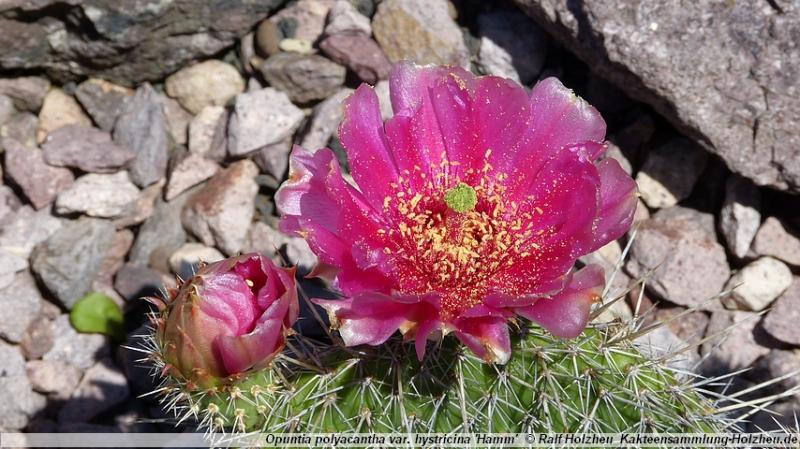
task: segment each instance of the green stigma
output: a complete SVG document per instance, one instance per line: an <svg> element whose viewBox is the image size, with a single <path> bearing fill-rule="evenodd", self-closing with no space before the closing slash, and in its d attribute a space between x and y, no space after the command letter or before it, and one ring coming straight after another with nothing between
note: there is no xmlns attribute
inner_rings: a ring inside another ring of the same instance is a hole
<svg viewBox="0 0 800 449"><path fill-rule="evenodd" d="M476 191L470 186L464 183L459 183L457 186L447 191L444 198L446 203L449 208L459 213L462 213L470 211L474 209L477 203L477 198Z"/></svg>

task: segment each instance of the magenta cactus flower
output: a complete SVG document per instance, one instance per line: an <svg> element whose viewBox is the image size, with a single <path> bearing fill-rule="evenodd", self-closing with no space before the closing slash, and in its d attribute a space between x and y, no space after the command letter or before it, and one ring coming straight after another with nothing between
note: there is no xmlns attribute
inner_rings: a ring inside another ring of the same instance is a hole
<svg viewBox="0 0 800 449"><path fill-rule="evenodd" d="M173 292L168 303L161 305L165 312L158 321L157 338L164 348L163 354L166 367L175 377L185 380L190 388L211 388L225 382L228 377L265 366L284 346L286 338L298 316L298 300L293 269L278 268L267 258L254 253L231 258L205 266Z"/></svg>
<svg viewBox="0 0 800 449"><path fill-rule="evenodd" d="M605 123L597 111L552 77L539 82L529 93L512 81L492 76L479 77L455 67L421 67L401 63L391 72L390 89L394 116L383 124L376 93L364 84L348 98L338 136L346 151L356 187L344 180L334 154L328 149L311 152L296 146L292 153L290 176L276 195L283 231L304 236L322 264L317 271L331 274L344 299L315 301L326 308L346 345L379 345L398 330L415 343L418 357L423 358L427 341L452 332L474 353L490 362L505 363L511 355L508 322L518 315L534 321L558 337L574 338L586 327L592 303L598 300L604 283L603 269L592 265L573 273L576 259L620 237L630 228L636 204L635 184L614 159L603 159Z"/></svg>

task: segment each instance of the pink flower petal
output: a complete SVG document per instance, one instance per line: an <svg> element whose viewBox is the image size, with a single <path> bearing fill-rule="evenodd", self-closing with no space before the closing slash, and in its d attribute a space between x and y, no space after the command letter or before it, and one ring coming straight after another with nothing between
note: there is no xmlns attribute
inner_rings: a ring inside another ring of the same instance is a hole
<svg viewBox="0 0 800 449"><path fill-rule="evenodd" d="M455 326L455 333L458 339L468 347L479 357L490 363L505 364L510 359L511 348L507 322L505 318L497 317L480 317L459 320Z"/></svg>
<svg viewBox="0 0 800 449"><path fill-rule="evenodd" d="M387 146L387 141L383 131L383 125L378 98L374 91L369 85L363 84L345 101L345 110L344 119L339 128L339 138L347 153L352 174L361 191L375 209L380 210L383 201L390 191L389 184L397 180L398 174L392 154Z"/></svg>
<svg viewBox="0 0 800 449"><path fill-rule="evenodd" d="M254 295L244 278L237 274L230 272L209 276L203 280L203 285L198 287L204 299L200 304L201 310L229 328L232 333L239 334L250 332L259 312Z"/></svg>
<svg viewBox="0 0 800 449"><path fill-rule="evenodd" d="M597 218L594 244L589 251L593 251L622 236L630 228L634 218L634 214L637 206L636 185L635 181L623 170L618 161L611 159L605 159L597 164L600 180L600 210Z"/></svg>
<svg viewBox="0 0 800 449"><path fill-rule="evenodd" d="M539 324L554 335L565 338L573 338L579 335L587 325L589 317L591 305L599 299L604 285L604 275L602 267L595 265L589 265L574 274L570 283L562 292L550 298L539 299L534 305L515 309L518 314Z"/></svg>
<svg viewBox="0 0 800 449"><path fill-rule="evenodd" d="M215 342L226 371L230 373L241 373L251 368L257 363L267 361L283 347L285 341L284 334L284 318L287 314L290 303L287 299L274 302L260 317L253 331L239 336L220 336Z"/></svg>
<svg viewBox="0 0 800 449"><path fill-rule="evenodd" d="M324 307L332 317L332 321L338 322L338 330L346 346L354 346L362 344L379 345L386 341L406 321L406 317L408 305L394 302L388 297L384 295L364 293L356 298L341 300L323 300L315 299L314 303Z"/></svg>

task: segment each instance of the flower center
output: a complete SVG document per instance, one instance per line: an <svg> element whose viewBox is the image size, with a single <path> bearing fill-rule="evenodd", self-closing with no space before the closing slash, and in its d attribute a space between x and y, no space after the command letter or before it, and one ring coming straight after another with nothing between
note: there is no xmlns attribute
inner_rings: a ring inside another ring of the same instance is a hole
<svg viewBox="0 0 800 449"><path fill-rule="evenodd" d="M389 240L383 252L391 257L394 273L398 281L397 290L403 294L420 295L435 293L441 298L441 320L447 320L482 302L488 292L496 289L509 293L519 282L519 276L509 273L515 262L532 255L536 246L532 213L520 211L517 203L504 201L502 183L493 183L490 187L485 177L474 187L458 180L436 184L422 177L423 182L412 183L401 178L395 187L395 193L384 200L384 211L397 228L378 231Z"/></svg>

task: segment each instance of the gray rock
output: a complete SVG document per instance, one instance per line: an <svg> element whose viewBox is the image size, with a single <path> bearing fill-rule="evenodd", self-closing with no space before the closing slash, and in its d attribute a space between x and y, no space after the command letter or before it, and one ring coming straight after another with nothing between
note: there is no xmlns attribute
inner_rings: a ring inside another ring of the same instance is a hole
<svg viewBox="0 0 800 449"><path fill-rule="evenodd" d="M71 364L84 370L92 366L96 361L109 353L109 348L106 337L100 334L86 334L77 332L70 323L68 315L64 314L56 318L53 322L53 333L55 337L53 346L41 359L47 361L59 361Z"/></svg>
<svg viewBox="0 0 800 449"><path fill-rule="evenodd" d="M680 201L688 197L706 165L707 157L706 153L686 140L682 139L676 139L651 152L641 169L636 176L636 180L641 198L650 208L661 208L674 206Z"/></svg>
<svg viewBox="0 0 800 449"><path fill-rule="evenodd" d="M305 239L284 234L263 222L254 222L250 230L248 237L248 247L247 252L257 252L265 255L273 259L276 263L280 263L285 259L291 264L306 270L311 270L317 263L317 257L310 249Z"/></svg>
<svg viewBox="0 0 800 449"><path fill-rule="evenodd" d="M48 238L61 228L62 220L52 216L47 210L35 211L30 206L23 206L13 216L0 230L0 248L21 258L28 259L34 247Z"/></svg>
<svg viewBox="0 0 800 449"><path fill-rule="evenodd" d="M4 311L0 316L0 337L14 343L20 342L29 326L37 317L41 310L43 300L32 276L27 271L17 274L12 283L0 290L0 309Z"/></svg>
<svg viewBox="0 0 800 449"><path fill-rule="evenodd" d="M112 245L115 231L113 224L106 220L83 217L77 220L68 222L43 243L36 247L31 256L31 268L47 288L65 307L70 308L89 291L92 283L99 271L105 255Z"/></svg>
<svg viewBox="0 0 800 449"><path fill-rule="evenodd" d="M253 160L261 170L274 178L278 182L281 180L288 167L290 153L292 146L292 140L288 138L283 141L263 147L253 153Z"/></svg>
<svg viewBox="0 0 800 449"><path fill-rule="evenodd" d="M368 36L372 35L372 29L369 17L366 16L359 12L349 0L337 0L331 8L327 18L327 23L324 30L326 35L331 35L339 33L359 33Z"/></svg>
<svg viewBox="0 0 800 449"><path fill-rule="evenodd" d="M12 220L15 213L22 207L22 203L13 190L8 185L2 185L0 188L0 229L6 224Z"/></svg>
<svg viewBox="0 0 800 449"><path fill-rule="evenodd" d="M244 80L237 70L232 65L216 60L209 60L182 69L168 77L165 82L165 91L170 97L174 98L188 111L193 114L198 114L205 106L223 106L231 99L244 90Z"/></svg>
<svg viewBox="0 0 800 449"><path fill-rule="evenodd" d="M124 265L116 274L114 282L114 287L125 300L134 300L150 296L158 296L163 286L162 275L157 271L153 269L145 267L130 265Z"/></svg>
<svg viewBox="0 0 800 449"><path fill-rule="evenodd" d="M0 94L0 125L6 123L16 112L13 103L13 101L10 97Z"/></svg>
<svg viewBox="0 0 800 449"><path fill-rule="evenodd" d="M347 67L352 71L363 81L373 84L379 80L388 78L391 68L391 64L378 44L369 35L360 33L338 33L327 36L319 45L322 52L332 60Z"/></svg>
<svg viewBox="0 0 800 449"><path fill-rule="evenodd" d="M28 423L32 416L44 409L46 402L44 397L34 392L25 371L25 361L17 348L0 341L0 427L5 431L13 431L23 429Z"/></svg>
<svg viewBox="0 0 800 449"><path fill-rule="evenodd" d="M175 144L182 145L186 145L188 141L188 128L193 116L181 106L179 102L161 93L160 97L161 101L164 106L164 110L168 132Z"/></svg>
<svg viewBox="0 0 800 449"><path fill-rule="evenodd" d="M301 146L311 151L326 147L330 139L336 132L344 116L344 101L354 90L346 88L336 93L314 107L309 126L302 137Z"/></svg>
<svg viewBox="0 0 800 449"><path fill-rule="evenodd" d="M800 53L795 44L800 28L800 5L790 2L754 5L747 3L695 2L677 7L670 1L655 1L639 4L618 0L603 2L582 2L578 5L560 0L514 0L517 4L564 45L628 94L651 105L684 133L722 157L732 170L753 180L758 184L800 192L800 108L799 79L794 74L800 71Z"/></svg>
<svg viewBox="0 0 800 449"><path fill-rule="evenodd" d="M687 342L676 335L667 327L660 327L637 338L634 343L645 356L652 359L666 357L668 365L677 370L687 372L693 372L700 359L698 355L692 351L681 353L677 353L687 346Z"/></svg>
<svg viewBox="0 0 800 449"><path fill-rule="evenodd" d="M139 197L135 202L132 208L127 214L120 218L114 220L115 227L119 229L140 224L153 215L155 207L156 200L162 196L162 192L165 181L162 180L141 190Z"/></svg>
<svg viewBox="0 0 800 449"><path fill-rule="evenodd" d="M6 49L0 57L0 70L47 71L48 76L59 81L73 80L93 76L127 86L162 79L192 61L216 55L233 45L235 41L273 11L283 1L271 0L254 2L239 1L203 4L201 8L192 0L178 0L161 3L136 4L111 0L99 0L88 3L71 1L66 3L50 0L31 2L12 2L0 10L0 48Z"/></svg>
<svg viewBox="0 0 800 449"><path fill-rule="evenodd" d="M47 135L63 126L74 124L74 125L91 126L92 124L91 120L84 112L74 97L66 93L60 89L56 88L50 90L46 95L39 114L39 122L37 130L37 142L42 143Z"/></svg>
<svg viewBox="0 0 800 449"><path fill-rule="evenodd" d="M170 254L176 250L186 241L187 235L181 223L181 212L192 191L189 191L168 202L160 198L157 199L152 216L146 220L140 228L129 256L129 261L133 264L139 266L150 266L151 255L159 254L165 261Z"/></svg>
<svg viewBox="0 0 800 449"><path fill-rule="evenodd" d="M259 188L255 180L258 173L258 167L248 159L233 164L213 177L206 186L193 195L188 201L182 216L183 226L207 246L216 246L227 255L234 255L242 249L255 211L255 198Z"/></svg>
<svg viewBox="0 0 800 449"><path fill-rule="evenodd" d="M483 73L500 76L528 85L535 81L542 68L547 54L548 40L547 35L534 23L528 18L516 10L498 10L490 13L481 14L477 18L480 41L480 47L477 64Z"/></svg>
<svg viewBox="0 0 800 449"><path fill-rule="evenodd" d="M43 314L33 320L26 330L20 342L20 349L27 360L32 360L39 359L52 349L54 343L53 326L51 320Z"/></svg>
<svg viewBox="0 0 800 449"><path fill-rule="evenodd" d="M200 111L190 122L189 127L188 147L190 152L216 161L220 161L225 157L226 151L225 144L228 115L226 109L220 106L207 106Z"/></svg>
<svg viewBox="0 0 800 449"><path fill-rule="evenodd" d="M243 155L249 153L265 146L277 143L291 136L298 127L304 116L301 110L291 103L287 95L273 88L266 88L237 95L235 109L229 124L228 137L228 152L233 156Z"/></svg>
<svg viewBox="0 0 800 449"><path fill-rule="evenodd" d="M299 0L281 10L268 19L275 24L279 30L283 31L283 37L300 39L310 43L316 42L322 34L325 26L328 15L335 2L334 0Z"/></svg>
<svg viewBox="0 0 800 449"><path fill-rule="evenodd" d="M105 255L99 271L93 283L92 289L96 291L101 291L105 293L109 290L113 290L113 280L115 275L123 266L134 240L134 233L128 229L121 229L116 232L112 241L111 247ZM108 295L113 298L117 295Z"/></svg>
<svg viewBox="0 0 800 449"><path fill-rule="evenodd" d="M45 162L52 166L76 168L83 171L93 173L112 173L123 167L137 156L133 152L114 143L109 133L90 127L75 125L67 125L49 134L42 146Z"/></svg>
<svg viewBox="0 0 800 449"><path fill-rule="evenodd" d="M386 0L379 4L372 23L375 38L392 62L408 60L421 64L448 64L462 66L467 66L469 62L469 53L460 29L450 14L447 0Z"/></svg>
<svg viewBox="0 0 800 449"><path fill-rule="evenodd" d="M132 180L140 187L145 187L156 182L165 177L168 157L167 150L167 125L164 112L164 108L159 96L147 82L137 89L136 93L124 107L122 112L118 118L114 130L114 139L118 144L131 150L136 154L136 158L130 163L129 168Z"/></svg>
<svg viewBox="0 0 800 449"><path fill-rule="evenodd" d="M208 179L218 172L220 168L217 163L194 153L189 153L177 162L171 171L165 193L165 199L168 201L173 199L190 188L195 186Z"/></svg>
<svg viewBox="0 0 800 449"><path fill-rule="evenodd" d="M773 431L784 432L788 429L796 429L798 421L800 423L800 400L791 401L775 404L769 407L769 411L762 411L753 415L749 428L751 432Z"/></svg>
<svg viewBox="0 0 800 449"><path fill-rule="evenodd" d="M630 257L625 269L634 277L644 276L648 270L658 267L649 279L647 285L648 289L658 296L675 304L690 307L699 306L720 292L731 274L724 249L716 240L714 232L713 216L677 206L660 211L647 220L643 221L630 251ZM701 307L706 310L720 307L719 303L714 301Z"/></svg>
<svg viewBox="0 0 800 449"><path fill-rule="evenodd" d="M0 79L0 94L8 97L12 99L16 108L22 111L37 113L41 107L45 96L50 88L50 83L47 79L39 77L20 77L18 78L4 78Z"/></svg>
<svg viewBox="0 0 800 449"><path fill-rule="evenodd" d="M125 104L134 93L131 89L111 83L101 79L91 78L79 84L75 90L75 96L97 125L103 130L109 132L113 129L116 120L123 110Z"/></svg>
<svg viewBox="0 0 800 449"><path fill-rule="evenodd" d="M725 198L720 214L720 228L728 248L736 257L743 258L747 253L760 225L761 215L759 211L760 203L760 192L750 180L733 174L726 182Z"/></svg>
<svg viewBox="0 0 800 449"><path fill-rule="evenodd" d="M770 257L763 257L744 267L730 278L725 289L734 289L724 303L730 309L738 308L742 310L759 311L764 310L792 284L792 273L786 265L778 260Z"/></svg>
<svg viewBox="0 0 800 449"><path fill-rule="evenodd" d="M50 166L45 163L42 151L37 148L29 148L17 141L10 139L3 139L2 143L6 150L4 159L6 174L22 191L36 209L41 209L53 202L57 195L72 184L74 180L74 176L68 169Z"/></svg>
<svg viewBox="0 0 800 449"><path fill-rule="evenodd" d="M183 279L187 279L194 275L202 263L212 263L223 259L226 257L216 249L197 243L187 243L170 256L169 261L170 267L173 273L174 273Z"/></svg>
<svg viewBox="0 0 800 449"><path fill-rule="evenodd" d="M0 137L15 140L28 147L36 147L36 131L38 127L38 117L28 112L24 112L15 115L0 127Z"/></svg>
<svg viewBox="0 0 800 449"><path fill-rule="evenodd" d="M769 390L777 394L793 389L800 389L800 350L784 350L774 349L759 360L754 370L754 375L761 381L769 381L780 377L789 376L776 384L772 385ZM796 398L800 399L800 390L797 390Z"/></svg>
<svg viewBox="0 0 800 449"><path fill-rule="evenodd" d="M61 214L82 213L93 217L110 218L119 218L132 210L139 196L140 191L130 180L127 172L122 171L112 174L100 174L90 173L77 179L74 184L59 194L55 204L57 212Z"/></svg>
<svg viewBox="0 0 800 449"><path fill-rule="evenodd" d="M706 359L703 365L703 370L706 375L720 375L751 366L756 360L771 350L758 344L755 332L759 316L754 312L720 310L712 313L706 333L706 337L717 335L701 345L701 353Z"/></svg>
<svg viewBox="0 0 800 449"><path fill-rule="evenodd" d="M786 225L774 217L768 217L761 226L756 235L752 245L752 249L756 255L762 255L771 256L784 261L789 264L796 267L800 267L800 238L793 232L787 229Z"/></svg>
<svg viewBox="0 0 800 449"><path fill-rule="evenodd" d="M665 326L685 342L690 343L698 342L704 337L710 319L706 313L699 311L695 311L687 313L679 318L674 318L680 314L686 312L687 309L682 307L672 307L668 308L662 307L658 307L653 310L652 319L653 323L662 322L667 322Z"/></svg>
<svg viewBox="0 0 800 449"><path fill-rule="evenodd" d="M0 249L0 290L11 284L14 280L17 273L28 268L28 260L13 253Z"/></svg>
<svg viewBox="0 0 800 449"><path fill-rule="evenodd" d="M40 360L34 360L26 363L26 369L28 377L34 390L41 393L52 394L55 399L62 400L69 398L78 385L83 374L82 370L68 363L52 360L48 361Z"/></svg>
<svg viewBox="0 0 800 449"><path fill-rule="evenodd" d="M794 277L792 284L775 302L763 321L763 327L765 331L775 338L788 344L800 347L800 332L798 332L797 327L800 322L800 277Z"/></svg>
<svg viewBox="0 0 800 449"><path fill-rule="evenodd" d="M293 102L306 103L310 101L324 99L338 90L344 83L346 71L344 67L318 55L305 55L297 53L279 53L267 59L260 67L260 72L271 86L287 93Z"/></svg>
<svg viewBox="0 0 800 449"><path fill-rule="evenodd" d="M123 373L116 367L111 359L107 358L101 360L88 369L70 398L59 412L58 417L59 423L78 423L88 421L112 407L125 401L129 395L129 390L127 380Z"/></svg>

